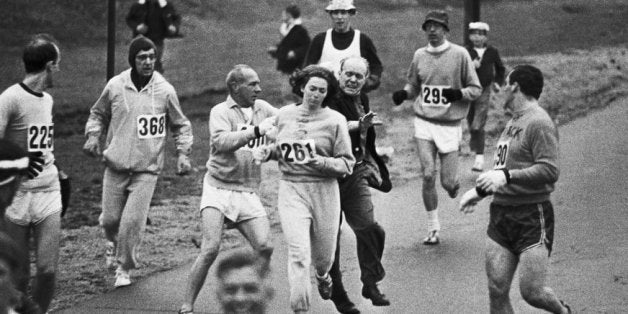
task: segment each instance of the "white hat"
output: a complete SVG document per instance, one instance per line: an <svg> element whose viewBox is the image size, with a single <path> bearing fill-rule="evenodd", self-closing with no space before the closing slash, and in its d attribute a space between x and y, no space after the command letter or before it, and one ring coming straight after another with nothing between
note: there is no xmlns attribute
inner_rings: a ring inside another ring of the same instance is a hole
<svg viewBox="0 0 628 314"><path fill-rule="evenodd" d="M356 8L354 5L354 1L352 0L330 0L328 5L325 9L326 11L341 10L355 10Z"/></svg>
<svg viewBox="0 0 628 314"><path fill-rule="evenodd" d="M488 32L489 30L489 26L487 23L483 22L471 22L469 25L469 30L482 30Z"/></svg>

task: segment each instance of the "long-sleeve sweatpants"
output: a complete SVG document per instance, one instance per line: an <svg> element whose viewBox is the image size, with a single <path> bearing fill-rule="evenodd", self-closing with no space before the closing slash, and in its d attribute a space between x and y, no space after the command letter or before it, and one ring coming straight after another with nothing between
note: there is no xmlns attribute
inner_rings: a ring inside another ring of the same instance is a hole
<svg viewBox="0 0 628 314"><path fill-rule="evenodd" d="M310 275L310 266L312 262L316 271L320 276L328 273L332 265L336 246L340 214L340 198L337 178L330 178L323 181L311 182L298 182L283 180L279 182L278 207L282 228L289 246L288 253L288 273L290 288L290 301L292 310L308 311L310 307L311 286Z"/></svg>

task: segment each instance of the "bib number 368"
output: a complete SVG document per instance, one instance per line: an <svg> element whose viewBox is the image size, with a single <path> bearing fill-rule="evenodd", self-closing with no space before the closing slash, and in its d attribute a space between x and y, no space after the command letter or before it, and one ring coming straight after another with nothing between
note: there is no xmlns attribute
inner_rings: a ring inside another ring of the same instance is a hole
<svg viewBox="0 0 628 314"><path fill-rule="evenodd" d="M288 163L304 164L310 161L315 154L315 144L313 139L309 139L307 140L303 140L291 142L284 142L280 144L280 147L284 161Z"/></svg>
<svg viewBox="0 0 628 314"><path fill-rule="evenodd" d="M153 115L139 115L137 118L137 134L140 139L145 139L165 137L166 131L166 119L165 114Z"/></svg>
<svg viewBox="0 0 628 314"><path fill-rule="evenodd" d="M52 151L54 142L53 138L54 132L54 124L33 124L28 127L27 142L27 147L29 152L42 151Z"/></svg>

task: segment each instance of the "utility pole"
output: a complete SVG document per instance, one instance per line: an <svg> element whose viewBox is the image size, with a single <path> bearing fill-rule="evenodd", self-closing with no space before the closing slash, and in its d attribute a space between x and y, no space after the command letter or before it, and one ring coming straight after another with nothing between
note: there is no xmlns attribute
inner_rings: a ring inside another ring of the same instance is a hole
<svg viewBox="0 0 628 314"><path fill-rule="evenodd" d="M115 66L115 44L116 40L115 37L116 27L115 22L116 18L116 0L108 0L108 21L107 30L108 34L107 39L107 82L114 76Z"/></svg>
<svg viewBox="0 0 628 314"><path fill-rule="evenodd" d="M463 27L464 41L465 45L470 45L469 34L469 28L468 30L469 23L473 22L480 21L480 0L464 0L464 23Z"/></svg>

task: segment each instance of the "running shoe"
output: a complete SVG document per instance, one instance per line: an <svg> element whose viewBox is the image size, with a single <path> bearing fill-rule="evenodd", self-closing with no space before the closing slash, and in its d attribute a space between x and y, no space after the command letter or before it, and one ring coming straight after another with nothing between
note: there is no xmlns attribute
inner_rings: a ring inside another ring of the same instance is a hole
<svg viewBox="0 0 628 314"><path fill-rule="evenodd" d="M113 270L116 268L117 264L115 257L115 243L110 241L109 240L106 244L106 248L105 257L106 267L111 270Z"/></svg>
<svg viewBox="0 0 628 314"><path fill-rule="evenodd" d="M428 236L423 240L423 244L426 245L434 245L439 244L439 231L437 230L433 230L429 232L428 231Z"/></svg>
<svg viewBox="0 0 628 314"><path fill-rule="evenodd" d="M119 266L116 270L116 280L113 286L117 288L131 285L130 275L128 271L124 270L120 267Z"/></svg>
<svg viewBox="0 0 628 314"><path fill-rule="evenodd" d="M319 277L318 274L316 276L319 294L323 300L327 300L331 298L332 292L332 280L329 274L328 273L323 277Z"/></svg>

